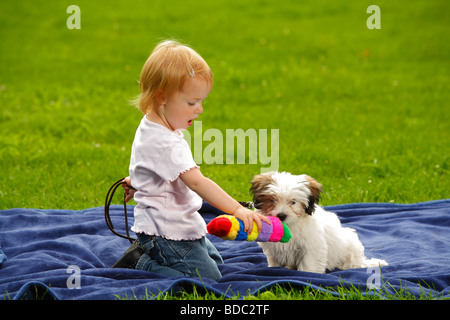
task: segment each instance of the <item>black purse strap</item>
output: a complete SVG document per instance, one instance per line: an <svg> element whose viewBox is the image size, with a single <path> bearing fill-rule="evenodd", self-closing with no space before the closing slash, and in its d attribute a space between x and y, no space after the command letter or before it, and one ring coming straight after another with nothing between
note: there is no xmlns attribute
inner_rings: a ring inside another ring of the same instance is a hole
<svg viewBox="0 0 450 320"><path fill-rule="evenodd" d="M125 178L122 178L115 182L110 188L106 196L104 210L105 216L105 220L108 227L114 234L122 238L128 239L131 243L133 243L135 239L131 237L130 236L129 232L128 219L127 208L125 198L125 192L123 202L124 206L124 213L126 229L126 235L123 235L115 231L113 224L110 217L109 210L114 194L117 188L123 183Z"/></svg>

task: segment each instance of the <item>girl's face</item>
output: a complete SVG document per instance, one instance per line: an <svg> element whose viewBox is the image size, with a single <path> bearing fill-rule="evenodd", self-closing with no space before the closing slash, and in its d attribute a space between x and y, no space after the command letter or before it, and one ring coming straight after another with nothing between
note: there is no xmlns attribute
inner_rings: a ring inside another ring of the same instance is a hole
<svg viewBox="0 0 450 320"><path fill-rule="evenodd" d="M211 89L211 85L207 82L198 78L190 78L185 83L181 90L163 100L163 104L159 110L159 115L164 125L174 132L177 129L186 129L193 124L193 120L197 119L199 115L203 112L202 103L210 93Z"/></svg>

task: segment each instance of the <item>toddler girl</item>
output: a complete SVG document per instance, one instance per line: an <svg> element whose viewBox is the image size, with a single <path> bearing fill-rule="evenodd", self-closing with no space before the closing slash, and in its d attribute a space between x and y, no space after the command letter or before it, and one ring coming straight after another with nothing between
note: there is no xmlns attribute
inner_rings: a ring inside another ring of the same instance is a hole
<svg viewBox="0 0 450 320"><path fill-rule="evenodd" d="M215 207L244 221L246 232L251 233L254 220L261 231L261 219L270 223L267 218L243 207L215 183L203 175L193 159L190 149L181 132L191 126L203 111L202 102L207 98L212 86L212 73L208 65L199 54L190 48L173 41L164 41L156 47L144 65L140 79L140 95L136 103L144 115L137 130L133 144L129 169L130 175L123 184L127 201L133 197L137 204L134 210L135 221L132 230L138 235L139 247L134 244L120 261L135 265L136 269L149 271L171 276L207 277L218 281L221 275L217 264L223 263L219 253L206 236L206 223L198 212L202 204L202 199ZM129 189L130 184L136 191Z"/></svg>

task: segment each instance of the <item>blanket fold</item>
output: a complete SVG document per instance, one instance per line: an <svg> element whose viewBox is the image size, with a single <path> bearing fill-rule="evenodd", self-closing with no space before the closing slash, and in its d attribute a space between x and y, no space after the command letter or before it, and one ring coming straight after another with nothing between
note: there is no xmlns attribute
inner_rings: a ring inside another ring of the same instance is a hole
<svg viewBox="0 0 450 320"><path fill-rule="evenodd" d="M402 288L417 296L424 293L439 297L450 297L450 199L411 204L366 203L329 206L325 209L338 213L343 225L356 229L363 244L368 258L379 258L387 260L390 265L377 270L367 269L337 270L323 274L267 267L266 257L256 242L227 241L208 235L223 257L225 263L219 266L223 276L218 282L209 279L191 278L171 278L149 272L135 270L110 268L122 255L129 245L128 241L112 234L105 224L103 207L75 211L65 210L12 209L0 211L0 299L115 299L119 297L136 298L156 298L160 293L191 290L193 286L226 297L237 295L241 297L267 290L277 285L299 288L307 286L321 290L342 285L354 285L364 292L370 288L382 288L378 291L367 291L367 294L386 294ZM111 218L117 232L124 233L123 205L114 205L109 208ZM205 202L200 212L207 223L222 212ZM128 206L129 213L133 211L133 206ZM133 218L129 217L131 226Z"/></svg>

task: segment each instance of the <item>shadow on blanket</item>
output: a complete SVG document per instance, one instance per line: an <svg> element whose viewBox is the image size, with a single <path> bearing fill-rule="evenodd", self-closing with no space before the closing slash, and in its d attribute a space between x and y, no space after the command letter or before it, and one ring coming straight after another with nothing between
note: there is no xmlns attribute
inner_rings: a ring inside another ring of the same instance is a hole
<svg viewBox="0 0 450 320"><path fill-rule="evenodd" d="M365 292L368 285L377 285L377 271L364 269L338 270L324 274L301 272L279 268L268 268L264 254L255 242L225 241L208 235L223 257L225 263L219 267L223 276L219 283L208 279L188 278L170 278L153 273L134 270L109 268L123 253L129 245L128 241L112 234L105 224L102 206L79 211L54 210L16 209L0 211L0 299L114 299L118 297L132 297L141 298L167 292L188 291L195 285L201 290L207 290L226 297L237 295L244 296L264 291L277 284L297 288L307 286L321 288L352 284ZM438 296L450 297L450 199L408 205L367 203L330 206L326 209L336 212L344 225L355 228L366 248L366 256L386 259L390 265L381 268L383 284L389 292L406 287L412 295L420 295L421 291ZM111 218L117 231L124 233L123 206L115 205L110 208ZM201 212L207 222L221 212L204 202Z"/></svg>

